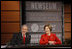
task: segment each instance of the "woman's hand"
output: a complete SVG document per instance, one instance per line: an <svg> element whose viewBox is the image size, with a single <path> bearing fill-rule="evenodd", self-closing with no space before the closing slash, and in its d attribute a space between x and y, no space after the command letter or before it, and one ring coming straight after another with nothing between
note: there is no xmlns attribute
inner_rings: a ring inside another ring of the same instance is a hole
<svg viewBox="0 0 72 49"><path fill-rule="evenodd" d="M48 43L52 45L56 44L55 43L55 41L49 41Z"/></svg>

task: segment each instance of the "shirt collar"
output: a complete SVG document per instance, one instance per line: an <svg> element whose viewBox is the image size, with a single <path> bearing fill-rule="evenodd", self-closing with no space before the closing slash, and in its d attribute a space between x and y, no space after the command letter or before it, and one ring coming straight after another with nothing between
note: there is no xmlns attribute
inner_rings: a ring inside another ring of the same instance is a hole
<svg viewBox="0 0 72 49"><path fill-rule="evenodd" d="M23 38L23 33L22 36ZM26 38L26 33L25 36Z"/></svg>

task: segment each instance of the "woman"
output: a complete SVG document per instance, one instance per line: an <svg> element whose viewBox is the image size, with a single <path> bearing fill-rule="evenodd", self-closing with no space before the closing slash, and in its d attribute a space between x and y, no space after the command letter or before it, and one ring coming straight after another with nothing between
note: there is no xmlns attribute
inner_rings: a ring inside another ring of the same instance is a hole
<svg viewBox="0 0 72 49"><path fill-rule="evenodd" d="M51 33L52 29L52 27L49 23L48 25L46 25L45 24L44 29L46 33L42 35L39 43L41 44L39 45L45 45L50 44L54 45L57 44L61 44L61 42L57 36L55 34Z"/></svg>

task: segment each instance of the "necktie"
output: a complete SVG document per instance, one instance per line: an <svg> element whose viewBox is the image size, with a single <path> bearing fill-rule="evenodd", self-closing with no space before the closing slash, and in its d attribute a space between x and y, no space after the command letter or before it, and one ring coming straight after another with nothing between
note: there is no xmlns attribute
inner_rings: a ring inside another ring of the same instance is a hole
<svg viewBox="0 0 72 49"><path fill-rule="evenodd" d="M23 36L23 39L25 45L25 36Z"/></svg>

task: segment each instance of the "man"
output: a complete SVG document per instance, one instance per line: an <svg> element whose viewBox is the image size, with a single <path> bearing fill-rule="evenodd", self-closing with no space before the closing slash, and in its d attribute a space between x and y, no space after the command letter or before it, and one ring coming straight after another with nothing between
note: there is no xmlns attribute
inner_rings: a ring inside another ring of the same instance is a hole
<svg viewBox="0 0 72 49"><path fill-rule="evenodd" d="M39 45L45 45L49 44L53 45L57 44L61 44L61 41L60 40L55 34L51 33L52 29L52 26L49 24L44 26L45 34L42 35L39 43L41 44Z"/></svg>
<svg viewBox="0 0 72 49"><path fill-rule="evenodd" d="M28 28L27 25L23 25L21 29L21 32L17 33L19 34L14 34L13 38L12 39L9 44L10 45L17 45L26 44L30 44L30 42L31 36L26 32L28 32Z"/></svg>

